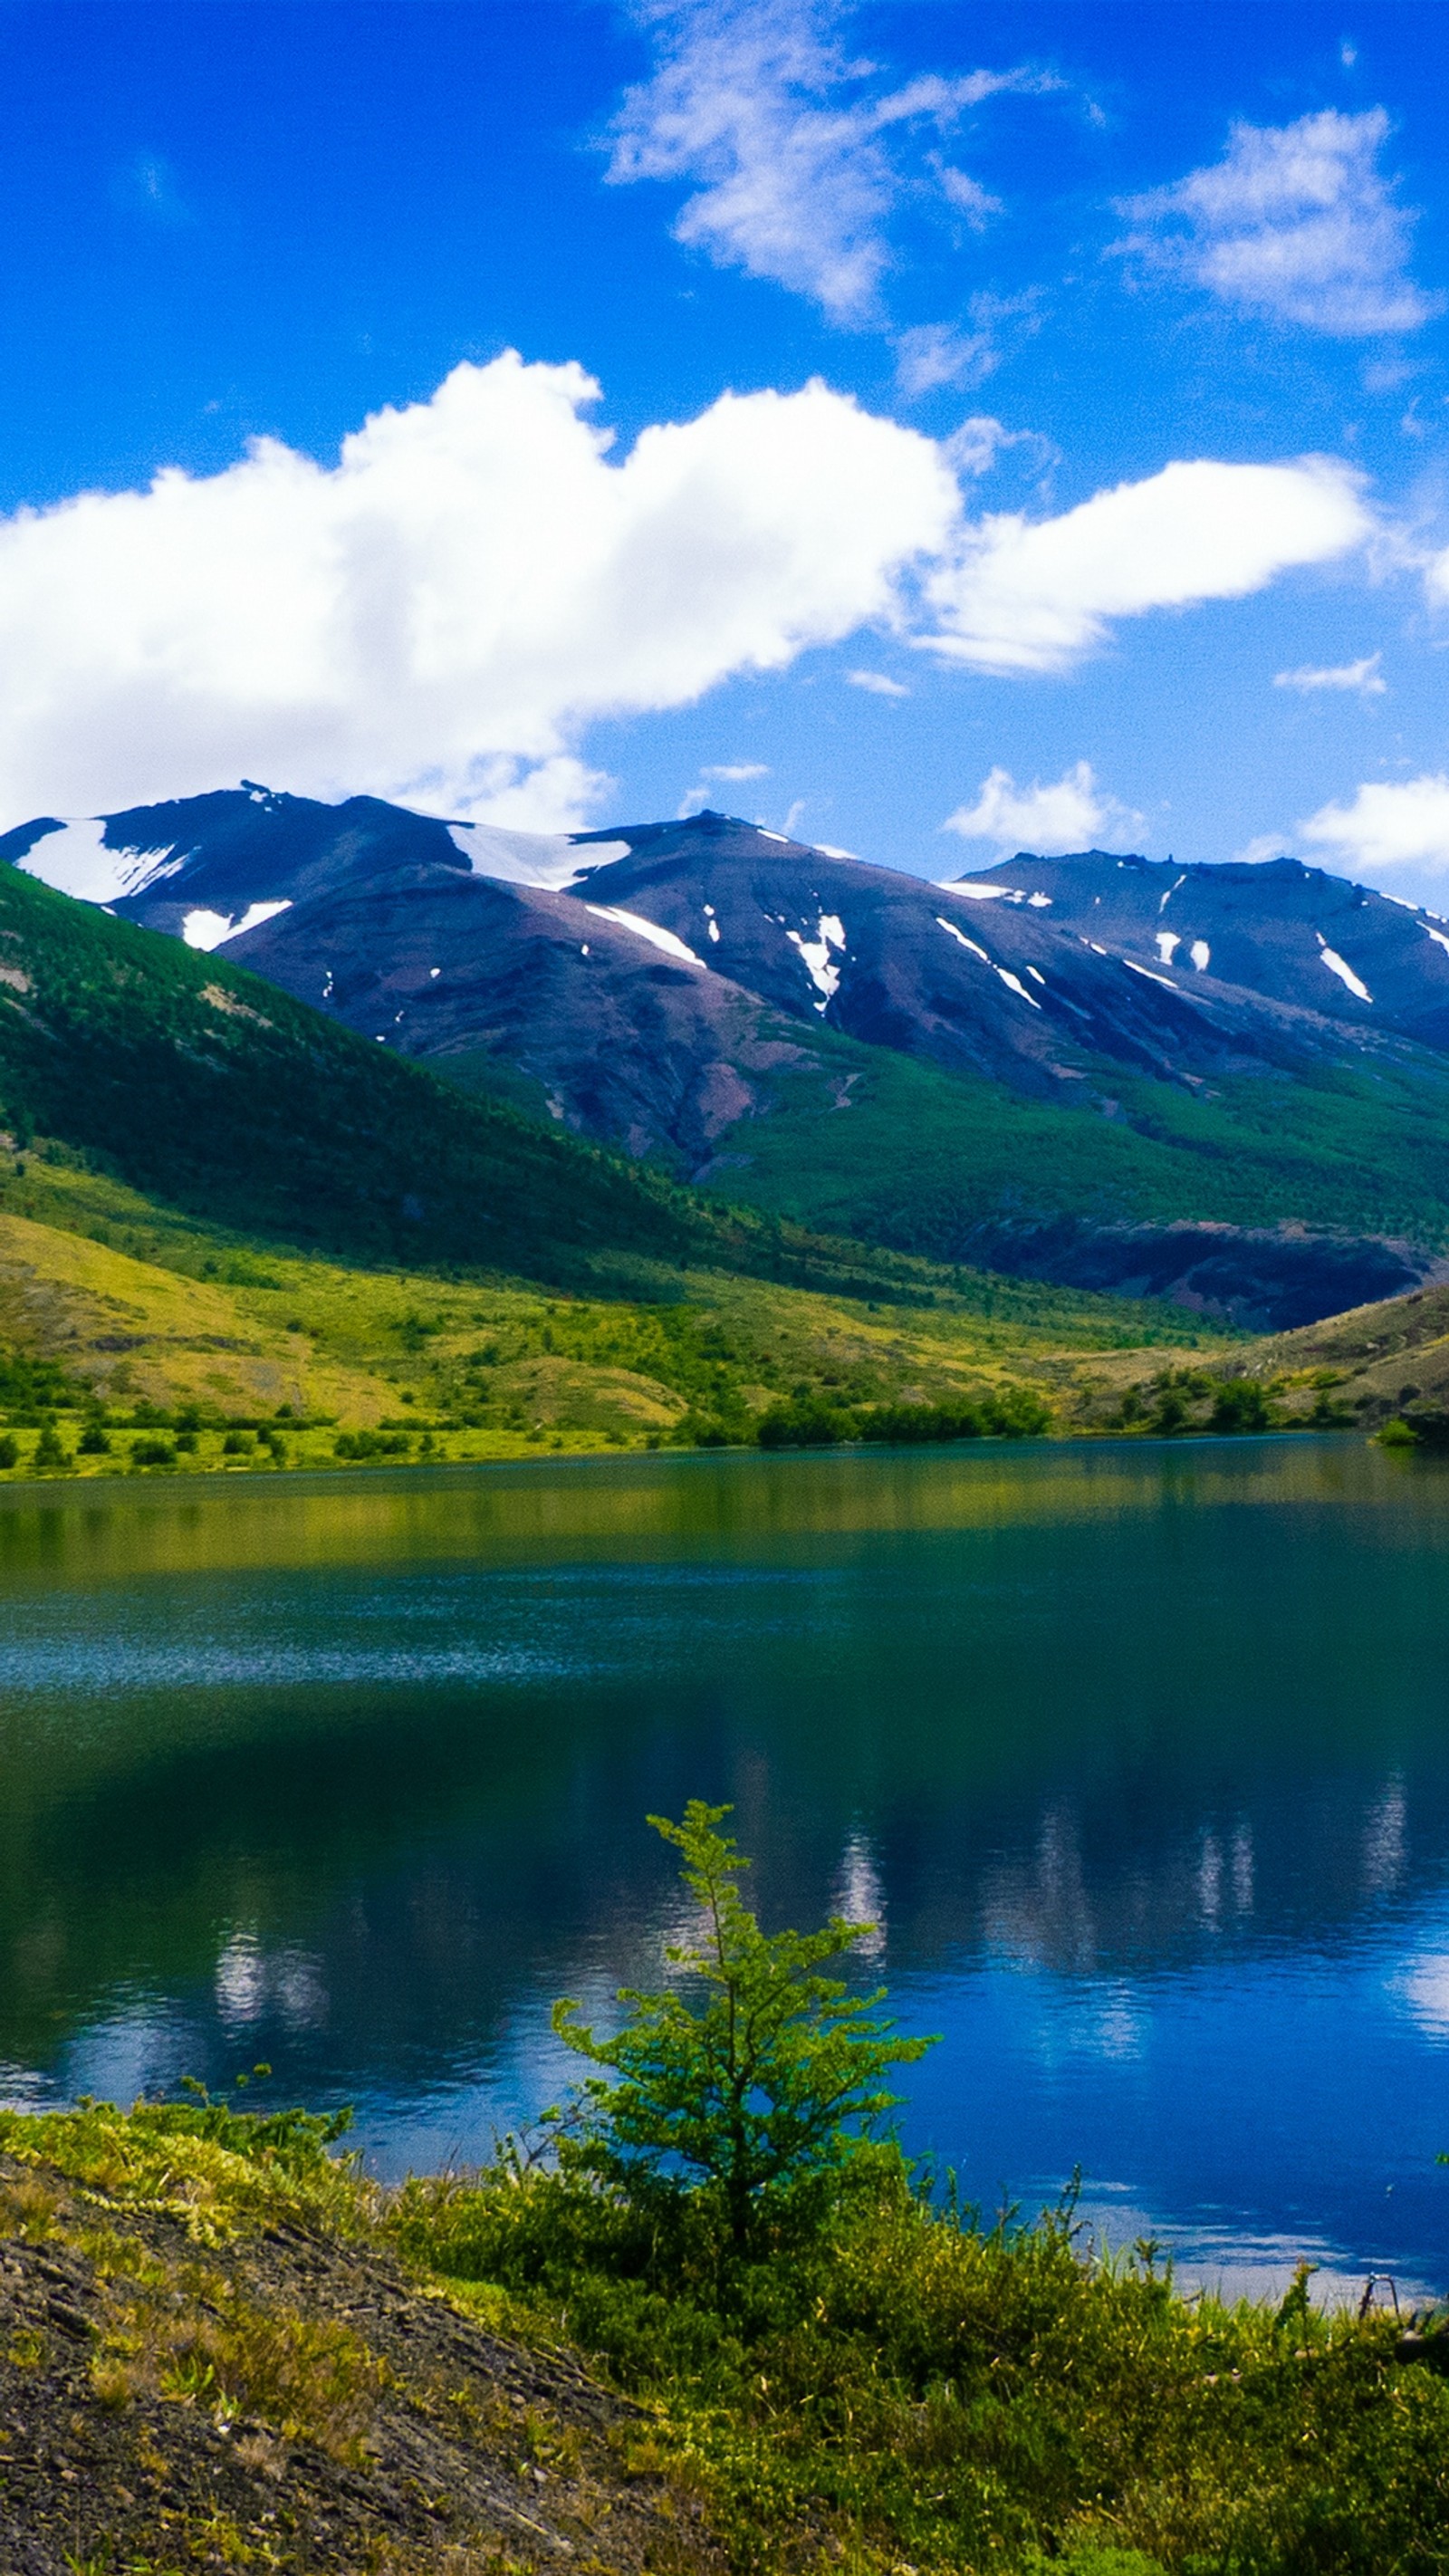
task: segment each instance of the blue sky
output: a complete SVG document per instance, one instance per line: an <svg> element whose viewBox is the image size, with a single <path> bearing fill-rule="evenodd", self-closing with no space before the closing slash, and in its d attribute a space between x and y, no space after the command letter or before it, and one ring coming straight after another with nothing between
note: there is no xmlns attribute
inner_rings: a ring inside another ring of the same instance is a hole
<svg viewBox="0 0 1449 2576"><path fill-rule="evenodd" d="M945 876L1024 844L1134 848L1196 860L1289 849L1415 898L1449 895L1449 373L1449 20L1437 0L1342 5L831 6L830 0L497 1L49 3L0 9L7 104L0 322L8 357L0 465L0 818L94 811L252 776L314 794L369 790L546 830L666 814L705 800L866 856Z"/></svg>

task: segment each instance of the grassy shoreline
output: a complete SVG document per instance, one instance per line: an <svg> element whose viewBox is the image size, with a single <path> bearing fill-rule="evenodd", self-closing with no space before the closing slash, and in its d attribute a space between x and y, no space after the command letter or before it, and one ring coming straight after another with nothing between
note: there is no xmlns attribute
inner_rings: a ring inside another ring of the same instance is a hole
<svg viewBox="0 0 1449 2576"><path fill-rule="evenodd" d="M780 2247L721 2289L702 2243L661 2244L618 2199L520 2160L381 2192L338 2156L328 2122L196 2103L0 2114L0 2530L12 2564L50 2576L181 2576L199 2566L385 2576L512 2576L567 2560L595 2571L964 2576L1437 2576L1449 2563L1449 2335L1438 2321L1316 2312L1303 2275L1276 2307L1181 2296L1146 2245L1113 2264L1082 2247L1069 2203L1028 2225L982 2223L921 2191L891 2148L872 2153L809 2243ZM436 2501L409 2482L426 2448Z"/></svg>

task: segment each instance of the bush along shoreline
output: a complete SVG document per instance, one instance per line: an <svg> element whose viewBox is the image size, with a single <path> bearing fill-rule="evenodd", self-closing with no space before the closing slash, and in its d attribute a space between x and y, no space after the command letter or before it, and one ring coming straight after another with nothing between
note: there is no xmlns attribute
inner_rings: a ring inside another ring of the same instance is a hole
<svg viewBox="0 0 1449 2576"><path fill-rule="evenodd" d="M375 2189L340 2148L346 2117L246 2109L237 2096L0 2117L0 2563L31 2576L176 2576L193 2567L254 2566L295 2576L496 2576L567 2563L585 2570L880 2576L1419 2576L1449 2568L1449 2319L1316 2310L1306 2264L1276 2306L1182 2295L1150 2242L1109 2260L1084 2240L1071 2194L1033 2222L963 2209L946 2179L911 2165L888 2132L893 2071L930 2047L827 1969L849 1959L870 1928L835 1918L814 1934L766 1934L745 1901L726 1810L692 1803L681 1822L654 1820L681 1853L689 1928L669 1952L665 1987L621 1994L619 2028L601 2034L561 2003L554 2026L589 2070L571 2096L485 2168Z"/></svg>
<svg viewBox="0 0 1449 2576"><path fill-rule="evenodd" d="M1011 1381L959 1399L845 1405L809 1389L752 1414L743 1405L727 1414L688 1412L670 1429L627 1441L614 1433L553 1438L547 1446L576 1455L617 1455L622 1450L758 1448L767 1452L870 1446L914 1447L1045 1438L1253 1436L1355 1428L1346 1409L1323 1400L1311 1414L1285 1415L1259 1380L1181 1370L1158 1373L1146 1400L1131 1388L1103 1418L1062 1420L1038 1389ZM67 1390L48 1389L42 1401L12 1409L0 1424L0 1479L17 1481L157 1471L192 1474L492 1462L539 1456L542 1435L481 1448L457 1437L457 1422L392 1419L372 1428L338 1429L335 1417L303 1414L284 1403L270 1413L222 1413L215 1406L138 1404L107 1407ZM1372 1437L1386 1449L1442 1451L1449 1447L1449 1427L1442 1418L1419 1412L1387 1421Z"/></svg>

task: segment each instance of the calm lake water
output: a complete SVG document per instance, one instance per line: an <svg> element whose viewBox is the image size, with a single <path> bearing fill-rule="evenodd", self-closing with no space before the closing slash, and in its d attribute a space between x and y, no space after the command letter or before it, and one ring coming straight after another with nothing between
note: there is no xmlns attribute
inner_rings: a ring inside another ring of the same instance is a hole
<svg viewBox="0 0 1449 2576"><path fill-rule="evenodd" d="M945 2037L905 2078L904 2137L956 2167L969 2197L1037 2203L1081 2166L1086 2208L1117 2244L1153 2232L1195 2273L1268 2286L1303 2251L1331 2290L1372 2268L1449 2290L1449 1951L1449 1470L1335 1438L774 1457L722 1455L250 1481L32 1488L0 1497L0 2094L27 2101L225 2078L265 2057L287 2098L355 2102L368 2159L384 2173L476 2156L555 2097L569 2070L549 2036L548 2004L568 1992L606 2014L619 1983L652 1980L680 1918L669 1856L642 1820L695 1794L734 1802L763 1917L801 1922L835 1906L880 1920L867 1975L887 1978L902 2022Z"/></svg>

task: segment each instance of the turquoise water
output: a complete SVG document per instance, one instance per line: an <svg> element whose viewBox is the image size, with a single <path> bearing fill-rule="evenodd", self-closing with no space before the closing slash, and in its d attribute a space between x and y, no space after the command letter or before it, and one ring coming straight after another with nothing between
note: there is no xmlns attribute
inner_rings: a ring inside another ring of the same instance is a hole
<svg viewBox="0 0 1449 2576"><path fill-rule="evenodd" d="M569 1992L605 2012L618 1983L652 1979L679 1916L668 1856L642 1820L695 1794L734 1801L763 1916L799 1922L837 1905L880 1922L862 1971L943 2045L906 2077L905 2137L955 2166L971 2197L1035 2202L1082 2168L1084 2205L1115 2242L1155 2233L1195 2272L1268 2284L1305 2251L1331 2290L1372 2268L1449 2289L1449 1947L1449 1470L1334 1438L770 1457L740 1454L263 1480L17 1489L0 1498L0 2090L21 2101L136 2090L271 2061L287 2097L355 2102L368 2158L381 2172L475 2156L554 2097L565 2075L547 2027L551 1998Z"/></svg>

